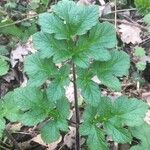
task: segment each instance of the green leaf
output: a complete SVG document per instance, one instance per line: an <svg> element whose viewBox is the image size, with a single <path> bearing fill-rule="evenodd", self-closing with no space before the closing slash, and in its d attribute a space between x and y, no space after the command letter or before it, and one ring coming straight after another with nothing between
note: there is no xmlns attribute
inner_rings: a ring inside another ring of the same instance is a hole
<svg viewBox="0 0 150 150"><path fill-rule="evenodd" d="M109 53L108 49L111 48L115 47L117 40L116 42L116 37L115 30L112 24L106 22L104 23L98 23L96 26L91 29L89 35L84 35L80 37L78 43L77 41L77 46L74 51L74 54L73 59L76 65L77 65L83 68L87 68L89 64L89 59L91 59L105 61L109 60L111 57L110 53Z"/></svg>
<svg viewBox="0 0 150 150"><path fill-rule="evenodd" d="M148 109L148 105L141 100L135 99L129 99L129 100L125 97L119 97L115 102L114 104L115 106L116 111L120 112L118 117L127 125L130 126L137 126L143 123L143 120Z"/></svg>
<svg viewBox="0 0 150 150"><path fill-rule="evenodd" d="M145 52L144 48L140 47L136 47L134 53L135 56L140 57L145 56Z"/></svg>
<svg viewBox="0 0 150 150"><path fill-rule="evenodd" d="M132 141L132 137L130 132L126 129L122 127L116 126L117 125L110 123L112 122L106 122L104 125L107 133L110 135L112 135L112 139L116 142L121 143L126 143Z"/></svg>
<svg viewBox="0 0 150 150"><path fill-rule="evenodd" d="M34 34L33 37L33 42L34 46L38 51L39 49L40 55L40 57L43 58L51 58L49 57L53 56L54 52L54 49L52 47L51 40L53 39L52 35L46 33L40 32L38 32Z"/></svg>
<svg viewBox="0 0 150 150"><path fill-rule="evenodd" d="M43 140L47 143L50 143L55 141L59 139L60 135L60 130L63 131L68 131L68 127L67 120L66 120L69 115L69 104L66 99L62 98L61 100L57 101L56 107L58 115L57 115L52 119L54 120L50 120L41 130L41 136Z"/></svg>
<svg viewBox="0 0 150 150"><path fill-rule="evenodd" d="M94 123L95 119L95 115L97 114L97 108L95 107L88 106L86 109L86 110L83 115L84 122L83 123L80 127L80 134L84 136L88 136L87 140L87 144L90 150L97 150L101 149L106 150L108 149L107 146L104 135L103 131L97 127Z"/></svg>
<svg viewBox="0 0 150 150"><path fill-rule="evenodd" d="M137 126L143 123L144 121L144 117L147 111L148 107L145 103L136 99L133 99L129 100L125 97L121 97L119 98L113 102L111 102L111 100L107 98L103 98L102 97L101 102L98 108L98 115L99 115L98 119L100 122L104 122L104 127L106 130L107 134L112 136L113 140L120 143L125 143L131 141L132 139L130 131L129 131L123 127L124 125L133 126Z"/></svg>
<svg viewBox="0 0 150 150"><path fill-rule="evenodd" d="M78 53L76 56L76 53L73 57L73 60L76 65L82 68L86 68L84 69L88 68L89 64L89 62L88 53L84 52L80 52L82 53Z"/></svg>
<svg viewBox="0 0 150 150"><path fill-rule="evenodd" d="M2 137L3 131L5 128L5 124L6 122L4 118L6 118L12 122L14 122L18 121L19 117L20 117L18 108L17 107L17 106L14 107L15 102L14 99L14 94L13 92L9 92L1 99L0 106L0 137Z"/></svg>
<svg viewBox="0 0 150 150"><path fill-rule="evenodd" d="M19 110L17 104L14 108L15 102L15 97L14 92L9 92L4 96L3 101L3 113L6 118L12 122L14 122L18 121L20 117Z"/></svg>
<svg viewBox="0 0 150 150"><path fill-rule="evenodd" d="M143 21L149 25L150 25L150 13L146 15L145 15L143 19L145 20Z"/></svg>
<svg viewBox="0 0 150 150"><path fill-rule="evenodd" d="M70 72L70 70L69 66L63 66L65 67L61 67L58 73L55 78L50 84L47 90L47 94L48 98L49 101L53 101L54 102L60 99L65 96L65 91L64 86L68 85L70 81L68 76Z"/></svg>
<svg viewBox="0 0 150 150"><path fill-rule="evenodd" d="M0 104L0 139L2 137L4 129L5 129L5 124L6 122L4 118L5 116L5 110L3 106L3 102L1 99Z"/></svg>
<svg viewBox="0 0 150 150"><path fill-rule="evenodd" d="M14 91L15 103L15 104L21 112L21 114L20 121L25 125L31 126L36 125L41 122L47 117L48 117L48 112L52 110L54 106L52 103L50 106L45 96L45 94L36 88L30 87L26 87L24 88L19 88Z"/></svg>
<svg viewBox="0 0 150 150"><path fill-rule="evenodd" d="M15 25L7 26L8 25L14 23L12 20L8 19L9 20L6 20L2 22L0 22L0 27L4 26L5 27L1 28L0 33L6 35L10 35L14 36L18 38L22 38L23 34L22 30Z"/></svg>
<svg viewBox="0 0 150 150"><path fill-rule="evenodd" d="M87 103L91 104L93 106L97 106L97 105L100 101L100 91L99 87L96 83L91 80L91 79L93 76L90 71L91 70L80 70L79 74L78 72L77 84L80 89L81 87L81 93Z"/></svg>
<svg viewBox="0 0 150 150"><path fill-rule="evenodd" d="M0 76L2 76L6 74L7 74L7 73L9 69L8 63L4 60L5 59L0 58Z"/></svg>
<svg viewBox="0 0 150 150"><path fill-rule="evenodd" d="M150 132L150 125L149 125L146 123L145 123L140 126L135 127L131 128L131 133L132 131L133 136L141 140L140 144L139 144L136 146L131 147L131 150L148 150L150 146L150 142L149 138Z"/></svg>
<svg viewBox="0 0 150 150"><path fill-rule="evenodd" d="M48 122L41 130L41 136L44 142L47 143L51 143L59 139L60 135L59 130L59 128L57 128L57 122L56 122L52 120L53 121Z"/></svg>
<svg viewBox="0 0 150 150"><path fill-rule="evenodd" d="M9 49L8 51L7 46L1 45L0 46L0 55L3 55L4 56L9 54Z"/></svg>
<svg viewBox="0 0 150 150"><path fill-rule="evenodd" d="M104 135L103 131L92 124L91 124L88 122L86 122L86 124L81 125L80 131L81 135L85 135L88 136L87 140L87 144L90 150L97 150L101 149L104 150L108 150Z"/></svg>
<svg viewBox="0 0 150 150"><path fill-rule="evenodd" d="M125 97L120 97L112 103L110 99L106 98L102 98L101 100L101 104L98 108L99 111L98 112L100 116L101 120L105 121L107 120L113 122L115 122L115 124L122 125L124 124L130 126L137 126L143 123L144 119L146 113L148 108L147 104L139 100L135 99L128 99Z"/></svg>
<svg viewBox="0 0 150 150"><path fill-rule="evenodd" d="M46 5L47 6L49 2L49 0L41 0L42 4Z"/></svg>
<svg viewBox="0 0 150 150"><path fill-rule="evenodd" d="M136 65L137 69L141 71L145 70L146 66L146 62L144 61L140 61L136 63Z"/></svg>
<svg viewBox="0 0 150 150"><path fill-rule="evenodd" d="M128 99L125 97L121 97L119 98L113 102L113 101L106 97L102 97L100 101L100 105L97 105L97 107L88 106L85 111L83 115L84 122L81 126L81 134L84 135L88 135L92 134L92 129L91 131L92 126L93 126L97 127L102 126L107 134L108 135L112 136L113 140L117 142L122 143L130 142L132 139L131 133L129 129L123 127L128 126L134 127L143 124L145 115L148 109L148 108L147 104L143 102L136 99Z"/></svg>
<svg viewBox="0 0 150 150"><path fill-rule="evenodd" d="M49 57L53 56L53 60L55 63L59 63L63 61L65 61L71 58L72 54L71 52L72 46L72 44L70 48L70 45L66 42L68 41L63 40L59 40L59 41L54 38L54 36L47 33L39 32L37 32L37 33L33 35L33 43L35 47L39 52L41 54L39 54L41 58L51 58Z"/></svg>
<svg viewBox="0 0 150 150"><path fill-rule="evenodd" d="M24 69L27 74L29 77L29 85L32 86L38 86L42 85L45 81L51 77L55 76L54 75L57 71L57 70L54 64L51 59L41 59L39 54L37 53L35 54L33 54L27 57L27 58L24 65Z"/></svg>
<svg viewBox="0 0 150 150"><path fill-rule="evenodd" d="M5 120L2 118L0 118L0 136L1 138L3 134L3 130L5 129Z"/></svg>
<svg viewBox="0 0 150 150"><path fill-rule="evenodd" d="M41 27L41 29L42 31L50 34L55 33L59 39L66 39L66 37L68 38L66 27L61 19L57 16L52 13L51 14L49 13L44 13L39 15L39 19L38 22Z"/></svg>
<svg viewBox="0 0 150 150"><path fill-rule="evenodd" d="M54 13L49 14L47 13L45 13L39 16L39 24L40 24L43 31L52 34L50 33L54 33L56 38L59 39L69 39L77 35L82 35L84 34L90 29L94 26L95 26L98 21L99 14L98 7L93 5L87 6L82 5L78 4L78 6L75 2L71 1L64 0L59 2L51 8Z"/></svg>
<svg viewBox="0 0 150 150"><path fill-rule="evenodd" d="M117 77L121 77L128 74L128 71L130 64L129 56L124 52L122 51L111 51L111 56L112 58L108 61L95 62L93 65L94 68L93 69L95 73L95 70L98 77L102 82L102 83L110 88L118 91L121 90L121 86Z"/></svg>
<svg viewBox="0 0 150 150"><path fill-rule="evenodd" d="M92 126L90 129L91 133L88 135L87 144L90 150L100 150L100 149L104 150L108 150L107 145L106 143L104 134L102 130L97 128L97 127Z"/></svg>
<svg viewBox="0 0 150 150"><path fill-rule="evenodd" d="M69 110L69 103L67 99L65 98L63 98L58 101L57 102L56 106L58 114L57 119L56 117L57 122L57 126L59 129L59 130L67 132L65 131L68 131L68 126L67 119L70 113Z"/></svg>
<svg viewBox="0 0 150 150"><path fill-rule="evenodd" d="M149 13L150 11L150 1L148 0L136 0L134 1L136 6L140 12L141 14L145 15Z"/></svg>

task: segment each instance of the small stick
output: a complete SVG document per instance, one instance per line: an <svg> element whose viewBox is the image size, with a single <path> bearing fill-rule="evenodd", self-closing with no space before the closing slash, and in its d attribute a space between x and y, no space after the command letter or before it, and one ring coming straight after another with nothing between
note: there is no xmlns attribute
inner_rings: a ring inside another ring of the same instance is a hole
<svg viewBox="0 0 150 150"><path fill-rule="evenodd" d="M138 24L135 24L121 20L117 19L117 23L120 23L125 24L130 26L134 26L144 30L145 31L147 31L149 29L145 27ZM99 20L106 21L114 22L114 19L113 19L99 18L101 19Z"/></svg>
<svg viewBox="0 0 150 150"><path fill-rule="evenodd" d="M39 16L39 14L36 14L36 15L22 19L23 20L19 20L15 22L8 24L7 24L0 26L0 29L6 27L12 26L13 25L18 24L22 22L26 21L30 19L32 19Z"/></svg>
<svg viewBox="0 0 150 150"><path fill-rule="evenodd" d="M10 139L17 150L21 150L21 149L18 145L18 144L14 138L8 130L9 129L5 129L5 132L8 138Z"/></svg>
<svg viewBox="0 0 150 150"><path fill-rule="evenodd" d="M72 63L72 69L73 75L73 79L74 93L75 106L76 120L76 150L80 150L80 141L79 126L80 122L79 113L78 101L77 92L76 77L76 71L74 63Z"/></svg>

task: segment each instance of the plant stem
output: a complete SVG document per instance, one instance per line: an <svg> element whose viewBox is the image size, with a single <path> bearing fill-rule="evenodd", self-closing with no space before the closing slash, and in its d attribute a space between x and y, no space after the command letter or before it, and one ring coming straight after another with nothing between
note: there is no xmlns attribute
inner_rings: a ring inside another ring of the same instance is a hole
<svg viewBox="0 0 150 150"><path fill-rule="evenodd" d="M79 114L78 99L77 92L76 77L76 71L74 63L72 63L73 78L74 93L75 107L76 121L76 150L80 150L80 140L79 127L80 121Z"/></svg>

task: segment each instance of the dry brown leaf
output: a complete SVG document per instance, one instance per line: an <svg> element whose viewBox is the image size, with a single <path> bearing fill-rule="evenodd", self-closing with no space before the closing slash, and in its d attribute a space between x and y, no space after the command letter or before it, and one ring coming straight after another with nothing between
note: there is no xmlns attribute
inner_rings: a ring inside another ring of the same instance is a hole
<svg viewBox="0 0 150 150"><path fill-rule="evenodd" d="M74 103L74 91L73 84L74 83L70 82L69 86L65 87L66 92L65 93L66 96L69 101L69 102ZM82 103L83 97L81 95L81 91L82 90L78 89L78 94L77 92L78 96L79 103Z"/></svg>
<svg viewBox="0 0 150 150"><path fill-rule="evenodd" d="M146 93L142 93L142 99L144 99L148 104L150 107L150 92L144 92Z"/></svg>
<svg viewBox="0 0 150 150"><path fill-rule="evenodd" d="M76 129L75 127L70 127L69 126L70 130L64 137L64 145L65 145L69 146L67 147L71 149L75 143L75 139Z"/></svg>
<svg viewBox="0 0 150 150"><path fill-rule="evenodd" d="M142 99L144 99L148 104L150 107L150 92L144 92L146 93L142 93ZM147 112L145 117L144 119L149 125L150 123L150 110L147 111L149 112Z"/></svg>
<svg viewBox="0 0 150 150"><path fill-rule="evenodd" d="M4 76L4 78L8 83L13 80L15 80L16 76L16 74L14 70L13 70L9 72L8 73L8 74Z"/></svg>
<svg viewBox="0 0 150 150"><path fill-rule="evenodd" d="M34 53L36 51L33 47L32 42L32 38L29 38L28 42L26 44L22 45L19 43L18 44L16 48L16 49L11 51L11 64L13 68L17 63L18 61L23 62L24 61L24 57L30 53L28 52Z"/></svg>
<svg viewBox="0 0 150 150"><path fill-rule="evenodd" d="M141 59L141 61L149 62L150 64L150 56L143 56Z"/></svg>
<svg viewBox="0 0 150 150"><path fill-rule="evenodd" d="M125 24L122 24L117 27L119 27L119 31L121 34L121 40L126 43L129 44L130 43L134 44L138 44L142 42L140 35L141 31L142 30L137 27ZM128 21L123 20L126 22Z"/></svg>
<svg viewBox="0 0 150 150"><path fill-rule="evenodd" d="M96 1L94 0L79 0L78 3L80 4L89 5L94 3Z"/></svg>
<svg viewBox="0 0 150 150"><path fill-rule="evenodd" d="M41 139L41 135L40 134L38 135L31 140L32 141L33 141L40 144L41 145L48 147L47 148L47 150L55 150L55 149L58 145L58 143L60 143L62 139L62 137L58 138L60 139L50 144L43 143L45 142Z"/></svg>
<svg viewBox="0 0 150 150"><path fill-rule="evenodd" d="M10 123L7 125L7 127L8 129L14 132L16 131L20 131L20 130L22 126L22 124L20 123L12 123L14 124Z"/></svg>
<svg viewBox="0 0 150 150"><path fill-rule="evenodd" d="M23 62L24 60L24 56L28 54L29 52L26 48L26 47L19 44L18 44L16 49L14 50L12 50L11 55L11 64L13 68L17 63L18 61Z"/></svg>
<svg viewBox="0 0 150 150"><path fill-rule="evenodd" d="M102 15L106 15L111 13L112 11L111 12L111 7L110 3L105 4L107 5L99 6L99 10Z"/></svg>

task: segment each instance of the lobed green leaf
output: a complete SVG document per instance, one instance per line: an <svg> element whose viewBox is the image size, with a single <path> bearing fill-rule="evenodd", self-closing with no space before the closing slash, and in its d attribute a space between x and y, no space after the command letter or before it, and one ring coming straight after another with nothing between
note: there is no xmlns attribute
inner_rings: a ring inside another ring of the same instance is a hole
<svg viewBox="0 0 150 150"><path fill-rule="evenodd" d="M111 59L108 61L98 61L93 64L93 71L96 72L96 73L98 77L102 82L105 85L112 89L117 90L121 90L121 86L119 81L117 77L121 77L128 74L128 71L130 64L129 56L124 52L122 51L111 51Z"/></svg>
<svg viewBox="0 0 150 150"><path fill-rule="evenodd" d="M78 6L75 2L66 0L62 0L52 7L52 13L51 14L45 13L39 16L39 24L40 24L43 31L51 34L54 33L56 38L59 39L69 39L77 35L82 35L84 34L94 26L95 26L98 21L99 14L98 7L93 5L89 6L80 5L79 3Z"/></svg>
<svg viewBox="0 0 150 150"><path fill-rule="evenodd" d="M6 74L8 72L9 68L8 64L4 59L0 58L0 76L2 76Z"/></svg>
<svg viewBox="0 0 150 150"><path fill-rule="evenodd" d="M27 57L27 58L24 65L24 69L27 74L29 77L29 85L32 86L39 86L43 84L46 80L54 76L54 75L57 71L57 69L55 65L54 64L51 59L41 59L39 53L35 53L37 54L33 54Z"/></svg>
<svg viewBox="0 0 150 150"><path fill-rule="evenodd" d="M87 103L93 106L97 106L98 103L99 105L100 99L100 91L99 87L96 83L91 80L93 76L90 71L91 70L80 70L80 73L78 73L77 84L80 89L81 89L81 93Z"/></svg>

